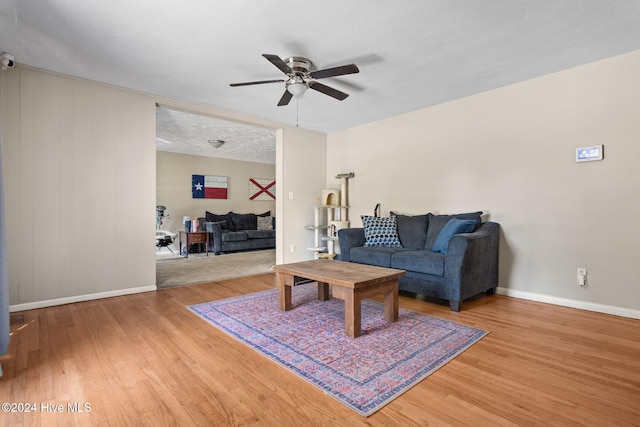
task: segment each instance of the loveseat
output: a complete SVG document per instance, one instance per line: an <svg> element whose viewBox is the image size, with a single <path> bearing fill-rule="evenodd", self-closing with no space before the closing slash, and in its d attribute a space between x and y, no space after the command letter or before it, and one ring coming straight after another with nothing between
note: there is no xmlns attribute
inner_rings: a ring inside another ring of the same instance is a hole
<svg viewBox="0 0 640 427"><path fill-rule="evenodd" d="M275 218L271 216L271 212L266 212L262 214L240 214L232 212L220 215L206 212L204 217L198 219L200 224L201 229L209 232L209 251L217 255L228 252L259 249L268 249L275 248Z"/></svg>
<svg viewBox="0 0 640 427"><path fill-rule="evenodd" d="M451 215L435 215L431 213L412 216L392 214L383 218L362 216L363 228L339 229L340 260L406 270L406 275L399 279L399 289L436 298L448 300L451 310L460 311L463 300L483 292L491 296L498 285L498 265L499 225L494 222L481 222L482 212Z"/></svg>

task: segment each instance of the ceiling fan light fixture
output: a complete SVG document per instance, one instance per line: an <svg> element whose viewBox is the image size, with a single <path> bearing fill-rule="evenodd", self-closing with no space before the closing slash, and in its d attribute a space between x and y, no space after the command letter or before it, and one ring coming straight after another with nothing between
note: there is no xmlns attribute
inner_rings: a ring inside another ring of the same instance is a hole
<svg viewBox="0 0 640 427"><path fill-rule="evenodd" d="M296 81L292 83L287 84L287 90L293 95L300 95L305 92L308 88L307 84L300 80L301 81Z"/></svg>
<svg viewBox="0 0 640 427"><path fill-rule="evenodd" d="M226 141L217 139L218 140L210 139L212 140L208 140L209 144L214 148L216 148L216 149L221 147L226 143L224 142Z"/></svg>

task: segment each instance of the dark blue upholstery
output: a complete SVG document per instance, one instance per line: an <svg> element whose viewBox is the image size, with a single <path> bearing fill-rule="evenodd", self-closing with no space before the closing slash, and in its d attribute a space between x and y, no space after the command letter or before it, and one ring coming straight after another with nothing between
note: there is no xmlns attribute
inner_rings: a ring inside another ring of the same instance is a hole
<svg viewBox="0 0 640 427"><path fill-rule="evenodd" d="M221 221L206 221L206 218L200 218L201 227L209 233L209 251L218 254L238 251L260 249L268 249L275 248L275 240L276 232L274 229L270 230L256 230L256 214L236 214L230 213L226 215L234 221L233 231L224 228L225 222ZM237 227L253 227L249 229L241 229ZM208 213L210 218L214 218L213 214ZM221 219L222 216L216 216L216 219Z"/></svg>
<svg viewBox="0 0 640 427"><path fill-rule="evenodd" d="M445 269L445 256L440 253L424 250L407 251L403 251L393 254L390 267L400 269L419 272L443 277Z"/></svg>
<svg viewBox="0 0 640 427"><path fill-rule="evenodd" d="M248 239L248 235L246 231L223 231L221 235L221 241L224 242L230 242L245 241Z"/></svg>
<svg viewBox="0 0 640 427"><path fill-rule="evenodd" d="M427 234L428 220L428 215L422 215L408 216L391 212L391 215L396 215L398 234L403 247L409 249L424 249Z"/></svg>
<svg viewBox="0 0 640 427"><path fill-rule="evenodd" d="M449 215L435 215L431 213L427 214L429 223L426 240L425 249L431 250L437 238L442 230L449 221L450 219L475 220L478 226L480 227L482 211L477 212Z"/></svg>
<svg viewBox="0 0 640 427"><path fill-rule="evenodd" d="M425 247L429 249L417 250L405 248L363 247L365 241L363 228L339 229L340 260L407 270L407 274L399 279L399 289L448 300L452 311L459 311L464 300L480 293L493 294L498 284L498 268L499 224L492 222L480 223L476 230L470 233L456 234L449 240L445 254L432 252L427 237ZM452 216L448 218L439 218L435 215L429 218L427 235L434 219L439 232ZM402 242L402 235L398 220L399 234ZM474 219L476 214L468 214L473 217L460 219Z"/></svg>
<svg viewBox="0 0 640 427"><path fill-rule="evenodd" d="M375 265L383 267L391 267L391 258L394 253L402 250L402 248L390 247L379 247L364 246L353 248L350 254L352 262Z"/></svg>

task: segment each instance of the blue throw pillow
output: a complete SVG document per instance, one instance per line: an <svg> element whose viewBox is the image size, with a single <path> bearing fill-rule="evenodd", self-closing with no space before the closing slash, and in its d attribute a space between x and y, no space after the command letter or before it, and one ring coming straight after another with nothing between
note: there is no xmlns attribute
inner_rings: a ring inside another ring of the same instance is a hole
<svg viewBox="0 0 640 427"><path fill-rule="evenodd" d="M385 217L361 216L364 229L365 237L365 242L364 246L393 247L401 248L402 246L399 240L397 229L396 216Z"/></svg>
<svg viewBox="0 0 640 427"><path fill-rule="evenodd" d="M425 245L425 249L432 250L434 244L440 232L450 219L471 220L476 220L476 228L480 226L482 211L478 211L476 212L464 213L449 215L435 215L431 213L428 213L428 224L427 235Z"/></svg>
<svg viewBox="0 0 640 427"><path fill-rule="evenodd" d="M449 240L456 234L472 232L475 228L476 222L475 220L470 220L450 219L442 229L439 234L433 246L432 251L435 252L439 252L445 255Z"/></svg>

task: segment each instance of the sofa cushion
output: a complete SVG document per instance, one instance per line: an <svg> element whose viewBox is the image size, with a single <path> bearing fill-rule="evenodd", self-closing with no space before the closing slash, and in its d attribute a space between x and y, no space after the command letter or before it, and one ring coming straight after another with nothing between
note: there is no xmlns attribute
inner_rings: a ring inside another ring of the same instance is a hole
<svg viewBox="0 0 640 427"><path fill-rule="evenodd" d="M433 246L432 251L444 254L446 253L447 246L449 241L455 234L472 232L476 225L476 220L465 220L453 218L452 217L442 229L437 238Z"/></svg>
<svg viewBox="0 0 640 427"><path fill-rule="evenodd" d="M482 211L450 215L434 215L430 213L428 215L428 225L426 241L424 249L432 250L434 244L441 231L450 219L475 220L476 222L476 227L479 227L481 223L481 219Z"/></svg>
<svg viewBox="0 0 640 427"><path fill-rule="evenodd" d="M404 250L402 248L380 247L355 247L350 250L350 261L353 262L364 264L374 265L382 267L391 267L391 258L394 253Z"/></svg>
<svg viewBox="0 0 640 427"><path fill-rule="evenodd" d="M384 217L375 217L362 215L361 217L364 229L365 239L366 239L364 247L402 247L397 233L396 216Z"/></svg>
<svg viewBox="0 0 640 427"><path fill-rule="evenodd" d="M222 242L226 242L243 241L248 239L248 237L247 232L243 231L227 231L222 233L221 238Z"/></svg>
<svg viewBox="0 0 640 427"><path fill-rule="evenodd" d="M245 230L257 230L257 218L256 214L239 214L230 212L229 216L230 216L234 227L236 231Z"/></svg>
<svg viewBox="0 0 640 427"><path fill-rule="evenodd" d="M249 240L250 239L260 239L271 238L275 237L275 231L273 230L244 230Z"/></svg>
<svg viewBox="0 0 640 427"><path fill-rule="evenodd" d="M391 215L395 215L397 223L397 228L399 239L403 247L409 249L423 249L425 246L428 222L428 218L427 214L411 216L398 214L391 212Z"/></svg>
<svg viewBox="0 0 640 427"><path fill-rule="evenodd" d="M444 276L445 264L445 258L443 254L425 250L417 250L415 251L399 251L392 254L390 267L410 271L440 276Z"/></svg>
<svg viewBox="0 0 640 427"><path fill-rule="evenodd" d="M210 233L213 233L215 224L219 225L221 230L226 230L226 221L213 222L209 221L205 221L201 223L201 225L202 229Z"/></svg>
<svg viewBox="0 0 640 427"><path fill-rule="evenodd" d="M220 215L214 214L207 211L205 213L205 218L207 222L218 222L222 223L220 224L222 229L230 229L231 223L231 219L228 214Z"/></svg>

